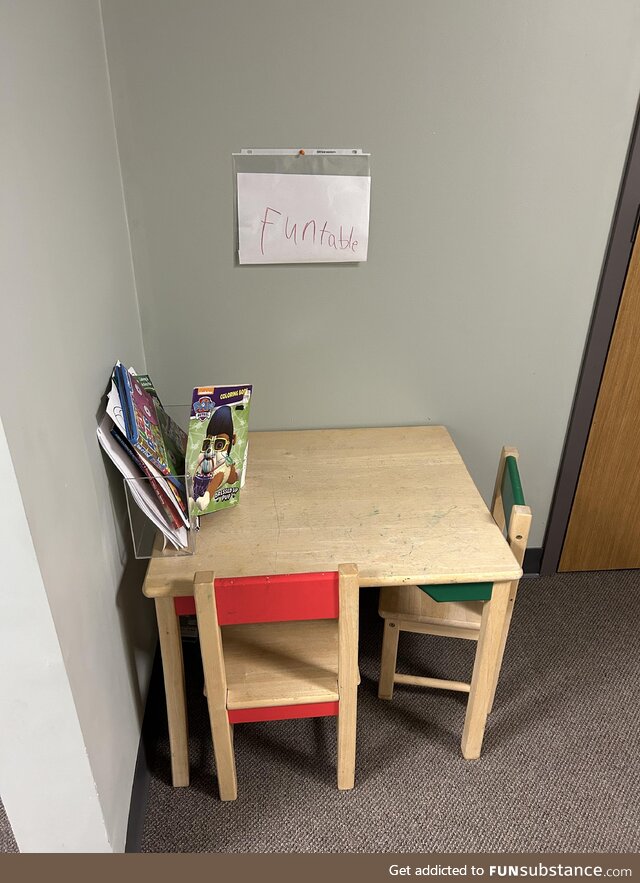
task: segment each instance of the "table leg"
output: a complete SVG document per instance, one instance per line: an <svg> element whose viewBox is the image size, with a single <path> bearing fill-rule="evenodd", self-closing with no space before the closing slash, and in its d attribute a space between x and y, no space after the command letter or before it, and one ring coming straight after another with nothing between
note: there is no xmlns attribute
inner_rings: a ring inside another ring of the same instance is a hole
<svg viewBox="0 0 640 883"><path fill-rule="evenodd" d="M462 739L462 754L467 759L477 759L480 755L486 722L492 698L497 666L500 664L501 641L509 603L510 583L494 583L491 600L485 602L483 612Z"/></svg>
<svg viewBox="0 0 640 883"><path fill-rule="evenodd" d="M155 598L156 613L158 625L164 678L170 744L172 777L174 787L189 786L188 739L184 669L179 618L175 611L174 598Z"/></svg>
<svg viewBox="0 0 640 883"><path fill-rule="evenodd" d="M495 670L488 711L490 715L494 704L496 690L509 631L516 597L519 584L519 581L515 581L510 584L511 586L508 606L504 622L500 644L498 660Z"/></svg>

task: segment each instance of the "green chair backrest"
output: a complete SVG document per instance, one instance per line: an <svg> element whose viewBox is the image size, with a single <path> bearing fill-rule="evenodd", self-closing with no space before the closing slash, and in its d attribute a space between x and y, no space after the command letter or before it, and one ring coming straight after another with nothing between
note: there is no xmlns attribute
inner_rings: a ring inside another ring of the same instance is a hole
<svg viewBox="0 0 640 883"><path fill-rule="evenodd" d="M501 488L501 495L505 518L505 524L507 532L512 510L514 505L526 505L516 458L512 456L507 456L505 460L505 466L502 479Z"/></svg>

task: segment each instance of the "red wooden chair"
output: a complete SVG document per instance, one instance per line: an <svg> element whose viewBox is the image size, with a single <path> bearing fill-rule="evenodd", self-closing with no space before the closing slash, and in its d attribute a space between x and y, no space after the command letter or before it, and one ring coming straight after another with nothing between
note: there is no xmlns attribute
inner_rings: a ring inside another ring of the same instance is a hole
<svg viewBox="0 0 640 883"><path fill-rule="evenodd" d="M233 724L244 722L338 715L338 789L353 789L355 771L358 621L358 572L355 565L342 565L337 572L217 579L212 572L197 573L194 580L194 595L220 795L222 800L233 800L238 796L233 741Z"/></svg>

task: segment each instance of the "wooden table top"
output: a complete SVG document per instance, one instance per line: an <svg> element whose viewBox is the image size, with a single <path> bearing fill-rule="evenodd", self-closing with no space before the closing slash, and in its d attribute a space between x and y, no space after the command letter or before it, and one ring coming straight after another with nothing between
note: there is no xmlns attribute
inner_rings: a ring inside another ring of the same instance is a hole
<svg viewBox="0 0 640 883"><path fill-rule="evenodd" d="M190 595L195 571L211 570L219 577L336 570L339 564L354 563L358 566L361 586L439 583L508 581L519 578L522 572L472 480L446 428L439 426L366 429L252 432L250 436L247 477L238 506L202 517L194 556L168 556L156 551L149 564L144 587L145 595Z"/></svg>

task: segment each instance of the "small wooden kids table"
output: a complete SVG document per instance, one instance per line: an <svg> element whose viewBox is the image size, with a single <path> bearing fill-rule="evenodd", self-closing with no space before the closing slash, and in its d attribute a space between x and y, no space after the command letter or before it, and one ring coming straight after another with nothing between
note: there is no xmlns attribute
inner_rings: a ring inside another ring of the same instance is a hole
<svg viewBox="0 0 640 883"><path fill-rule="evenodd" d="M262 432L250 433L247 479L238 506L202 518L194 556L173 557L156 550L150 562L142 591L155 601L164 673L174 787L189 784L187 715L179 618L174 598L193 596L193 575L199 571L214 571L216 578L336 570L341 563L356 563L361 586L494 582L486 638L481 645L483 675L490 684L495 672L511 581L519 578L522 572L470 476L445 426L423 426L391 428ZM488 692L480 690L467 708L466 739L480 746L488 712Z"/></svg>

